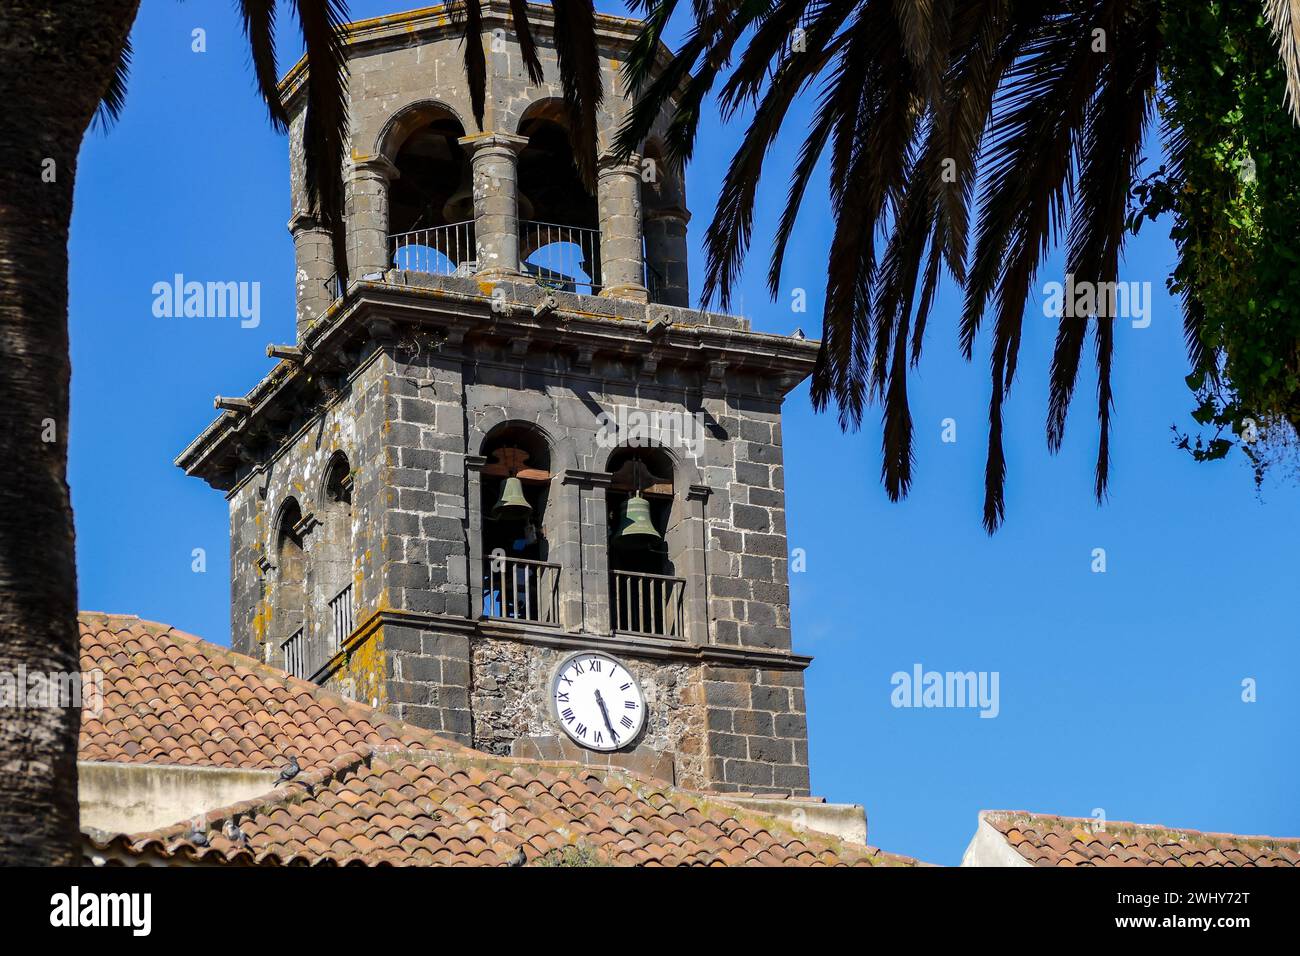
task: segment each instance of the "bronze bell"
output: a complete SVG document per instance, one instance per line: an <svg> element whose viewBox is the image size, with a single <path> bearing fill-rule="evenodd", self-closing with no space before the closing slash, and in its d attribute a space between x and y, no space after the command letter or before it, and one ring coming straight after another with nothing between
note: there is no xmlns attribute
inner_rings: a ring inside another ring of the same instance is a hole
<svg viewBox="0 0 1300 956"><path fill-rule="evenodd" d="M662 539L651 519L649 502L638 492L624 502L620 522L615 537L618 544L630 547L649 547Z"/></svg>
<svg viewBox="0 0 1300 956"><path fill-rule="evenodd" d="M521 480L511 475L503 483L501 493L492 510L492 516L495 520L508 521L521 520L530 516L532 512L532 507L525 497Z"/></svg>
<svg viewBox="0 0 1300 956"><path fill-rule="evenodd" d="M445 202L442 210L443 216L447 223L456 223L474 219L473 185L473 172L468 160L463 160L459 170L459 179L457 187Z"/></svg>

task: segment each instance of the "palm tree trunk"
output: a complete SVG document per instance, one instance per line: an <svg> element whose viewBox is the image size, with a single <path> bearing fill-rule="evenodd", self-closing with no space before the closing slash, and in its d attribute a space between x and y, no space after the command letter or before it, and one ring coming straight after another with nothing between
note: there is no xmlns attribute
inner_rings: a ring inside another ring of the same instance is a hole
<svg viewBox="0 0 1300 956"><path fill-rule="evenodd" d="M66 476L70 369L67 324L68 273L67 245L77 156L84 133L111 78L140 0L5 0L0 6L0 463L0 681L34 675L77 673L79 660L73 523ZM0 701L0 864L72 864L80 862L76 762L79 711L74 707L32 704L28 683L17 687L18 701Z"/></svg>

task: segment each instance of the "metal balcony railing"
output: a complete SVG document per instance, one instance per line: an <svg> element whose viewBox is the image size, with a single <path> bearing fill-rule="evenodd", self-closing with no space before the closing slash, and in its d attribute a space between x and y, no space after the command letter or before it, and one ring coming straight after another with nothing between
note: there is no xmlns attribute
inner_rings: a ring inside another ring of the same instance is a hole
<svg viewBox="0 0 1300 956"><path fill-rule="evenodd" d="M640 572L614 570L611 575L613 630L620 632L675 638L684 638L683 609L685 580L681 578Z"/></svg>
<svg viewBox="0 0 1300 956"><path fill-rule="evenodd" d="M337 300L343 297L346 291L345 284L337 272L333 273L325 280L327 289L332 299Z"/></svg>
<svg viewBox="0 0 1300 956"><path fill-rule="evenodd" d="M661 302L665 284L664 276L652 265L648 261L644 261L644 284L647 290L649 300L652 304Z"/></svg>
<svg viewBox="0 0 1300 956"><path fill-rule="evenodd" d="M330 623L329 642L327 649L330 655L342 648L344 643L354 628L353 585L348 585L328 602L328 618Z"/></svg>
<svg viewBox="0 0 1300 956"><path fill-rule="evenodd" d="M601 275L599 253L600 235L597 229L523 220L519 220L519 228L521 269L528 274L534 276L543 284L559 291L593 294L598 293L601 287Z"/></svg>
<svg viewBox="0 0 1300 956"><path fill-rule="evenodd" d="M280 644L284 668L289 674L308 681L328 663L335 651L330 647L331 637L327 635L309 635L305 627L300 627L286 640Z"/></svg>
<svg viewBox="0 0 1300 956"><path fill-rule="evenodd" d="M284 669L292 676L305 679L308 675L305 670L306 662L306 654L304 630L300 627L286 640L281 645L281 650L284 663Z"/></svg>
<svg viewBox="0 0 1300 956"><path fill-rule="evenodd" d="M476 271L476 253L474 221L470 220L446 225L389 235L388 239L391 262L396 269L439 275L469 275Z"/></svg>
<svg viewBox="0 0 1300 956"><path fill-rule="evenodd" d="M484 560L483 616L546 624L559 624L559 589L560 565L535 560L495 555Z"/></svg>

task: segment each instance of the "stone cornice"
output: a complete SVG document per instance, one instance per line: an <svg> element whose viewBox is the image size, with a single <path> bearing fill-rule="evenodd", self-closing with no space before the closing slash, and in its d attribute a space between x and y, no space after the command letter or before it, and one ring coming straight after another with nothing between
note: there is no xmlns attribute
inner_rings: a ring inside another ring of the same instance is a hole
<svg viewBox="0 0 1300 956"><path fill-rule="evenodd" d="M611 652L665 660L726 666L756 667L775 670L804 670L812 663L811 656L751 647L695 644L668 639L615 634L603 635L571 633L555 629L493 619L482 619L471 623L474 627L473 636L513 641L565 650L599 649ZM445 618L428 614L430 628L440 627Z"/></svg>
<svg viewBox="0 0 1300 956"><path fill-rule="evenodd" d="M482 150L491 149L496 149L511 153L518 153L528 146L529 141L527 137L513 134L498 132L480 132L460 137L456 142L472 155Z"/></svg>
<svg viewBox="0 0 1300 956"><path fill-rule="evenodd" d="M416 326L442 331L450 347L470 333L514 341L526 339L537 346L588 359L574 363L569 375L586 376L591 356L604 353L625 360L665 362L708 368L708 389L726 387L730 372L752 375L748 391L757 388L757 380L768 381L766 397L776 402L810 373L820 343L699 321L699 313L656 304L646 305L564 293L554 294L558 305L553 312L535 315L533 299L546 294L542 288L524 282L512 284L509 311L494 312L491 285L449 277L421 277L421 286L361 281L305 332L300 362L281 361L246 397L251 407L245 414L225 413L206 428L174 461L181 468L226 491L235 486L234 473L240 462L249 464L248 437L262 431L275 433L273 420L284 416L282 403L292 406L301 384L314 382L323 374L355 373L369 362L356 360L363 345L374 340L377 330ZM652 337L646 333L652 322L678 316ZM717 316L717 322L739 322L731 317Z"/></svg>
<svg viewBox="0 0 1300 956"><path fill-rule="evenodd" d="M566 469L562 475L562 483L582 487L609 487L612 478L608 473L594 472L578 469Z"/></svg>
<svg viewBox="0 0 1300 956"><path fill-rule="evenodd" d="M369 176L388 181L398 178L400 170L386 157L380 156L353 161L349 168L349 177L353 178Z"/></svg>
<svg viewBox="0 0 1300 956"><path fill-rule="evenodd" d="M595 650L672 662L732 667L753 667L771 670L804 670L813 662L810 656L761 648L694 644L666 639L620 635L597 635L565 632L556 628L490 619L473 620L454 616L410 611L386 610L370 614L346 639L343 646L312 677L320 681L333 674L346 659L386 625L425 629L466 635L471 639L495 639L563 650Z"/></svg>
<svg viewBox="0 0 1300 956"><path fill-rule="evenodd" d="M438 5L352 22L344 27L345 42L350 55L377 47L403 46L450 37L460 39L463 27L453 22L445 5ZM624 56L630 52L640 32L642 21L597 12L595 19L602 57ZM305 55L295 63L280 81L278 86L282 102L288 110L303 91L306 77ZM498 27L513 28L509 0L484 0L481 4L482 32L487 33ZM529 3L528 8L530 25L535 40L551 40L555 35L555 18L552 6ZM672 52L661 42L657 55L661 68L672 60Z"/></svg>

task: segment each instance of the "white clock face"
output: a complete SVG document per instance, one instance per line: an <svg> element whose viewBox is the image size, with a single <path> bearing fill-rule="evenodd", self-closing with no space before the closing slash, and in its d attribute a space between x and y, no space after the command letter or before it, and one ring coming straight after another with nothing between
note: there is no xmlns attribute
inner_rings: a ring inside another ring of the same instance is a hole
<svg viewBox="0 0 1300 956"><path fill-rule="evenodd" d="M637 681L624 665L608 655L592 652L583 652L571 656L562 663L553 681L551 691L555 714L564 732L581 746L598 751L613 751L625 746L636 737L644 725L646 714L644 699Z"/></svg>

